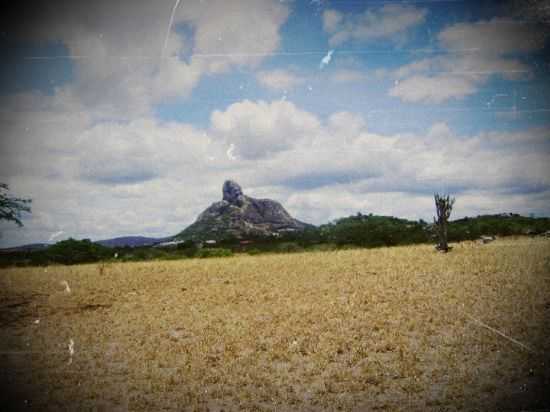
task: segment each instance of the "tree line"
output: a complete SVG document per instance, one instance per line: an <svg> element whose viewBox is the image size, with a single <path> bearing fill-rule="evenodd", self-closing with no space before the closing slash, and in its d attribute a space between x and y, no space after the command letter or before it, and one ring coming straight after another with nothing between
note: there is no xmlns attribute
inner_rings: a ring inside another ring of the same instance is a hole
<svg viewBox="0 0 550 412"><path fill-rule="evenodd" d="M223 239L214 245L204 245L189 241L170 248L161 248L148 246L138 247L109 248L93 242L88 239L79 240L71 239L64 240L41 250L6 253L0 254L0 265L18 265L76 264L110 260L135 261L157 259L170 259L230 256L234 253L284 253L314 250L327 250L351 247L377 247L427 243L435 243L437 251L446 252L450 250L449 242L454 242L477 239L481 236L535 235L550 231L550 218L533 218L512 214L489 215L463 218L453 221L449 221L455 200L448 195L434 194L436 214L432 224L421 219L416 221L387 216L359 213L316 227L309 227L301 232L290 232L278 237L249 238L245 245L240 239L230 238ZM7 185L0 184L0 219L11 221L22 227L21 213L30 213L30 199L23 199L9 196Z"/></svg>

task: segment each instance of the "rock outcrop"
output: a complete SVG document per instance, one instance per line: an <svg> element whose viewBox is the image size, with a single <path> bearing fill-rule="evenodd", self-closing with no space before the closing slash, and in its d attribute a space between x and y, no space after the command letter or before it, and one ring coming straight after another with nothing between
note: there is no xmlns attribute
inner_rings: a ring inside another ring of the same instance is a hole
<svg viewBox="0 0 550 412"><path fill-rule="evenodd" d="M240 185L233 181L229 180L224 183L222 191L224 200L214 203L200 214L196 221L175 237L176 239L202 241L211 239L218 240L231 238L244 239L251 237L257 237L278 236L286 232L300 231L306 229L309 225L293 218L280 203L269 199L257 199L244 195Z"/></svg>
<svg viewBox="0 0 550 412"><path fill-rule="evenodd" d="M241 188L236 182L227 179L224 183L222 190L223 196L223 200L231 204L236 205L240 207L244 204L245 198Z"/></svg>

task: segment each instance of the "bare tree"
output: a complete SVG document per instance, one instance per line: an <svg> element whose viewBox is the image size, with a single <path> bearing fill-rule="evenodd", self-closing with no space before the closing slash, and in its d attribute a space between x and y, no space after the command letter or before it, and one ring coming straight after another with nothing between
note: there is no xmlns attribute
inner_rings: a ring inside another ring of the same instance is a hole
<svg viewBox="0 0 550 412"><path fill-rule="evenodd" d="M29 199L25 199L13 197L8 194L9 186L3 183L0 183L0 220L4 220L11 221L15 223L19 226L24 226L20 218L21 212L31 212L31 208L27 205L32 201Z"/></svg>
<svg viewBox="0 0 550 412"><path fill-rule="evenodd" d="M437 220L434 216L434 223L436 226L438 237L438 244L436 247L436 249L443 252L447 252L449 250L447 238L448 232L448 220L451 214L452 208L456 199L450 198L449 195L445 196L441 196L438 194L434 194L437 216Z"/></svg>

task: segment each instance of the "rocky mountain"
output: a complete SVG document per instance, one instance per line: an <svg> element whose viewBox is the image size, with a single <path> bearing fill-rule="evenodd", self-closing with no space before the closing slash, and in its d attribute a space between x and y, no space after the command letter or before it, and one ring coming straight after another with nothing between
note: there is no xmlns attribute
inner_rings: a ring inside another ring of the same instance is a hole
<svg viewBox="0 0 550 412"><path fill-rule="evenodd" d="M217 240L229 238L245 239L251 237L278 236L286 232L301 231L311 226L292 217L279 202L268 199L256 199L245 195L237 182L227 180L222 187L223 200L214 203L200 214L196 221L176 236L175 239L182 240Z"/></svg>

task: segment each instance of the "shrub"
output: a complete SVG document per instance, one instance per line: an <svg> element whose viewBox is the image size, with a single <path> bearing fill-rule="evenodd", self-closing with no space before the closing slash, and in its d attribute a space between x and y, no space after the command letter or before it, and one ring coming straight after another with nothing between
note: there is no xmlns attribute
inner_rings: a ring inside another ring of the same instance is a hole
<svg viewBox="0 0 550 412"><path fill-rule="evenodd" d="M111 255L111 250L105 247L95 243L92 243L89 239L77 240L70 238L70 239L58 242L46 250L46 256L48 261L64 264L73 264L97 262L104 259L108 259Z"/></svg>
<svg viewBox="0 0 550 412"><path fill-rule="evenodd" d="M277 249L275 249L279 252L287 253L296 252L300 252L304 250L300 245L294 242L284 242L277 245Z"/></svg>
<svg viewBox="0 0 550 412"><path fill-rule="evenodd" d="M187 257L191 257L198 256L198 253L200 249L195 242L194 242L190 240L186 240L177 246L177 250L183 255Z"/></svg>
<svg viewBox="0 0 550 412"><path fill-rule="evenodd" d="M233 252L231 250L222 248L202 248L204 249L200 249L196 252L195 256L201 258L222 257L226 257L233 256Z"/></svg>

